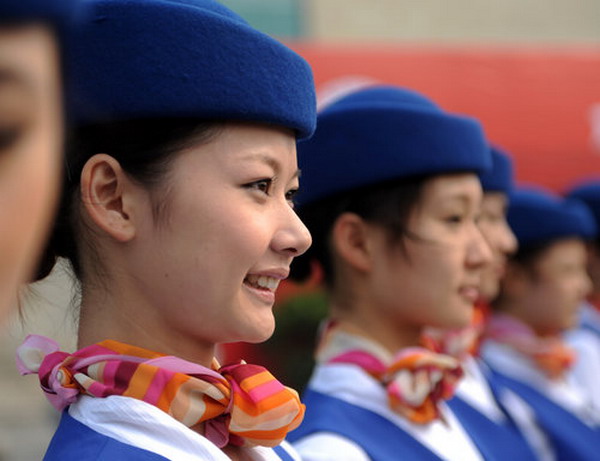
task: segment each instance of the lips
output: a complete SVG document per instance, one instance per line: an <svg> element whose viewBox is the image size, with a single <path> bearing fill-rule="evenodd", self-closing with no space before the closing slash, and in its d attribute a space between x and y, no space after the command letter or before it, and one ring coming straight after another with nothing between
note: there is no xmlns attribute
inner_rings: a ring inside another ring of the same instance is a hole
<svg viewBox="0 0 600 461"><path fill-rule="evenodd" d="M460 295L464 298L468 300L470 302L474 303L479 299L480 295L480 291L478 286L464 286L459 289L459 291Z"/></svg>

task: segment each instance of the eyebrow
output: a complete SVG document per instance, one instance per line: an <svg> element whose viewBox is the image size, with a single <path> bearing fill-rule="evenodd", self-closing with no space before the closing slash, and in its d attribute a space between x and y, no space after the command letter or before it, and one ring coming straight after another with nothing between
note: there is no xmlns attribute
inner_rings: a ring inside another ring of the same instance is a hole
<svg viewBox="0 0 600 461"><path fill-rule="evenodd" d="M257 160L270 166L275 172L275 174L279 174L281 170L281 166L279 162L274 158L270 155L258 152L260 153L252 153L244 156L241 160L248 161ZM297 168L292 178L293 179L299 178L301 174L301 170Z"/></svg>

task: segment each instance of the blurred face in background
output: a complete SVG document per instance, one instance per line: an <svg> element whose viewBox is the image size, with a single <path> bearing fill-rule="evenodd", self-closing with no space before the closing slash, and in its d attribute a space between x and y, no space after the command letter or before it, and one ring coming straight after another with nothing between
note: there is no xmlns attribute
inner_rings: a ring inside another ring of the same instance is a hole
<svg viewBox="0 0 600 461"><path fill-rule="evenodd" d="M460 328L468 325L473 314L473 305L478 298L482 268L491 261L490 251L477 225L482 193L478 177L473 174L449 174L436 177L425 182L420 200L409 217L407 228L415 238L404 238L404 244L389 245L389 235L383 234L371 244L374 250L372 276L374 286L370 310L386 320L384 324L399 337L402 330L413 329L416 337L426 325L441 328Z"/></svg>
<svg viewBox="0 0 600 461"><path fill-rule="evenodd" d="M521 280L514 282L521 286L521 299L519 304L520 309L512 313L527 323L540 335L554 335L576 326L578 318L578 310L582 302L591 291L591 282L586 270L587 256L585 243L578 238L560 239L548 247L536 258L522 275Z"/></svg>
<svg viewBox="0 0 600 461"><path fill-rule="evenodd" d="M10 26L2 25L0 29L0 321L4 318L15 303L18 286L30 279L45 240L58 196L63 123L61 108L61 87L57 46L52 30L42 25L28 25Z"/></svg>
<svg viewBox="0 0 600 461"><path fill-rule="evenodd" d="M495 298L499 293L500 283L505 271L508 256L515 252L517 248L517 241L506 220L506 213L508 201L506 194L499 192L486 192L483 197L481 210L481 214L479 220L479 227L492 253L492 258L491 263L487 265L482 272L480 294L482 299L489 302Z"/></svg>

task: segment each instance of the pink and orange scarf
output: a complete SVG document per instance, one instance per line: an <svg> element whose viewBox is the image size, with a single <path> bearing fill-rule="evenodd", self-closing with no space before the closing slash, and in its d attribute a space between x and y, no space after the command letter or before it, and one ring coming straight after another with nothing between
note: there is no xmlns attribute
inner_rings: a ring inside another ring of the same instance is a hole
<svg viewBox="0 0 600 461"><path fill-rule="evenodd" d="M487 324L486 337L512 348L529 358L534 365L550 379L559 379L574 363L576 358L575 353L560 337L540 337L526 324L511 316L500 314L492 316Z"/></svg>
<svg viewBox="0 0 600 461"><path fill-rule="evenodd" d="M330 322L326 327L317 351L316 358L318 362L331 364L340 363L356 365L379 381L386 390L390 407L394 411L414 423L425 424L441 417L439 405L440 401L449 399L453 394L457 383L463 373L458 360L447 355L436 353L422 347L412 347L404 349L393 355L377 343L354 331L350 332L346 326L343 330L336 322Z"/></svg>
<svg viewBox="0 0 600 461"><path fill-rule="evenodd" d="M110 340L86 347L72 354L61 352L57 343L45 337L30 335L17 350L17 365L21 374L38 374L41 386L49 401L60 411L75 401L79 395L87 395L100 398L115 395L139 399L157 407L190 428L204 422L204 435L220 448L229 444L240 446L278 446L288 433L301 423L305 409L296 392L280 383L263 367L242 363L220 367L215 359L210 369L191 362Z"/></svg>

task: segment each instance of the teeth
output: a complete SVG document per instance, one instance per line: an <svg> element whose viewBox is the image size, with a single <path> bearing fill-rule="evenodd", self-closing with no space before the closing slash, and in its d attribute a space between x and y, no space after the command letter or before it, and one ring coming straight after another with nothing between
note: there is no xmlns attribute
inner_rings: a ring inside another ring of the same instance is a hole
<svg viewBox="0 0 600 461"><path fill-rule="evenodd" d="M252 285L267 289L272 291L276 290L281 280L266 276L248 275L246 278L247 282Z"/></svg>

